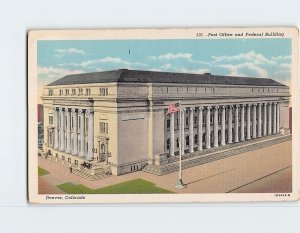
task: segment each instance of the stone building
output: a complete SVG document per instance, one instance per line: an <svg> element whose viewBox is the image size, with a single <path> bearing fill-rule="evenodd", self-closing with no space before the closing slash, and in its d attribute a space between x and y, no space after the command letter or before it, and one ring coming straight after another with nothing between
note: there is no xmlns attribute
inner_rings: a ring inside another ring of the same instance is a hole
<svg viewBox="0 0 300 233"><path fill-rule="evenodd" d="M181 102L184 108L182 125L185 129L182 138L184 143L183 152L188 153L224 146L228 144L241 142L288 131L289 123L288 115L289 111L289 88L274 80L267 78L259 78L220 76L209 74L194 74L159 72L120 69L111 71L68 75L51 83L44 87L42 99L44 108L44 152L54 160L77 169L82 169L82 164L91 164L93 168L109 169L115 176L143 169L148 164L162 165L168 163L168 158L177 156L179 151L179 124L178 113L166 115L167 107L171 104Z"/></svg>

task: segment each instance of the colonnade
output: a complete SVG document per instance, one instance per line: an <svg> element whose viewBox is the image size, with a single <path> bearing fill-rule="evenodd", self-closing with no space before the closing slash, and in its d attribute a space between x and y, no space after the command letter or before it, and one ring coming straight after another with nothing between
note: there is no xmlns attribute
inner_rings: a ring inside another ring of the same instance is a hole
<svg viewBox="0 0 300 233"><path fill-rule="evenodd" d="M199 151L213 147L223 146L227 144L236 143L278 133L280 129L280 110L277 102L267 102L263 103L253 103L229 105L213 105L194 107L187 107L180 111L183 116L181 121L183 132L181 134L181 141L186 146L186 135L189 138L188 148L182 147L182 153L184 153L187 148L189 153L194 152L195 147ZM170 136L169 140L170 144L169 152L172 157L175 153L175 113L171 113L170 120ZM185 124L186 120L185 114L189 114L188 126ZM197 114L197 127L194 127L195 114ZM197 140L194 139L197 134Z"/></svg>
<svg viewBox="0 0 300 233"><path fill-rule="evenodd" d="M94 136L94 114L93 110L89 109L81 109L61 107L53 107L54 123L54 149L67 153L71 154L75 156L84 157L88 160L93 160ZM86 118L88 122L87 127L85 124ZM87 145L87 150L86 147L86 143Z"/></svg>

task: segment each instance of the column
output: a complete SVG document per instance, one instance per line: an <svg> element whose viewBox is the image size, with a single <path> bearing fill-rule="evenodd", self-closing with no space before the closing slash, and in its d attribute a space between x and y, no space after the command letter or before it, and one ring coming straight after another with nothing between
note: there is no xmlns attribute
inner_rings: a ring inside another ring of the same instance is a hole
<svg viewBox="0 0 300 233"><path fill-rule="evenodd" d="M64 112L62 108L59 108L60 116L60 123L61 121L60 126L60 151L64 151L65 149L65 142L64 127Z"/></svg>
<svg viewBox="0 0 300 233"><path fill-rule="evenodd" d="M78 145L77 142L78 144L78 139L77 130L78 132L77 126L78 114L76 110L76 109L73 108L72 110L73 116L73 152L72 150L73 154L73 155L77 155L78 153Z"/></svg>
<svg viewBox="0 0 300 233"><path fill-rule="evenodd" d="M263 136L266 136L267 134L267 103L264 103L263 106L264 106L263 121Z"/></svg>
<svg viewBox="0 0 300 233"><path fill-rule="evenodd" d="M199 107L198 110L198 151L201 151L203 146L202 144L203 138L203 134L202 130L203 126L203 111L202 107Z"/></svg>
<svg viewBox="0 0 300 233"><path fill-rule="evenodd" d="M170 115L170 156L174 156L174 150L175 138L174 129L175 125L174 127L175 122L174 117L175 119L175 114L173 111Z"/></svg>
<svg viewBox="0 0 300 233"><path fill-rule="evenodd" d="M87 111L88 119L88 153L86 157L87 160L93 160L94 155L93 157L94 141L94 115L93 110L89 110Z"/></svg>
<svg viewBox="0 0 300 233"><path fill-rule="evenodd" d="M85 141L84 132L85 124L84 124L85 122L84 113L83 109L79 109L78 114L79 112L80 120L80 151L79 155L80 157L84 157L85 155Z"/></svg>
<svg viewBox="0 0 300 233"><path fill-rule="evenodd" d="M250 140L251 138L251 136L250 127L251 129L250 124L250 118L251 104L248 104L247 107L247 140Z"/></svg>
<svg viewBox="0 0 300 233"><path fill-rule="evenodd" d="M271 135L272 129L272 114L271 116L272 112L272 103L269 103L268 106L268 135Z"/></svg>
<svg viewBox="0 0 300 233"><path fill-rule="evenodd" d="M228 117L228 143L232 143L232 110L233 106L229 106Z"/></svg>
<svg viewBox="0 0 300 233"><path fill-rule="evenodd" d="M257 136L256 128L257 124L256 118L257 120L256 111L257 104L253 104L253 110L252 114L253 112L252 121L252 133L253 131L252 135L253 133L252 137L254 138L258 137Z"/></svg>
<svg viewBox="0 0 300 233"><path fill-rule="evenodd" d="M210 141L210 111L211 107L209 105L206 109L206 148L209 149L211 148Z"/></svg>
<svg viewBox="0 0 300 233"><path fill-rule="evenodd" d="M189 151L190 153L194 152L194 132L193 134L194 126L194 109L195 108L191 107L189 113Z"/></svg>
<svg viewBox="0 0 300 233"><path fill-rule="evenodd" d="M57 107L53 108L54 114L54 131L55 129L54 136L54 149L58 149L58 148L59 140L58 142L59 137L57 136L59 136L58 129L58 112L56 108Z"/></svg>
<svg viewBox="0 0 300 233"><path fill-rule="evenodd" d="M183 108L181 114L182 112L181 116L182 118L180 122L181 122L181 141L182 145L181 143L182 155L183 155L185 151L185 108Z"/></svg>
<svg viewBox="0 0 300 233"><path fill-rule="evenodd" d="M218 111L219 107L217 106L215 106L214 109L214 147L218 147Z"/></svg>
<svg viewBox="0 0 300 233"><path fill-rule="evenodd" d="M239 107L237 104L235 107L235 116L234 120L235 120L234 122L235 136L234 142L237 142L235 143L239 142L239 133L238 129L239 125L239 120L238 115L239 111Z"/></svg>
<svg viewBox="0 0 300 233"><path fill-rule="evenodd" d="M226 145L225 138L225 125L226 127L225 118L225 113L226 107L224 106L222 106L221 115L221 144L222 146Z"/></svg>
<svg viewBox="0 0 300 233"><path fill-rule="evenodd" d="M280 105L281 104L277 103L277 119L276 117L277 123L277 128L276 126L277 130L277 133L280 133Z"/></svg>
<svg viewBox="0 0 300 233"><path fill-rule="evenodd" d="M245 105L242 105L241 108L241 139L240 139L241 141L245 141Z"/></svg>
<svg viewBox="0 0 300 233"><path fill-rule="evenodd" d="M258 137L261 137L262 135L262 120L261 109L261 105L263 104L259 103L258 104Z"/></svg>
<svg viewBox="0 0 300 233"><path fill-rule="evenodd" d="M66 108L65 111L67 121L66 130L66 140L67 138L66 143L67 141L66 149L66 153L70 153L71 149L71 138L70 123L70 110L69 112L68 108Z"/></svg>
<svg viewBox="0 0 300 233"><path fill-rule="evenodd" d="M277 130L276 127L277 121L276 116L277 118L277 109L276 111L277 107L277 103L273 103L273 134L276 134Z"/></svg>

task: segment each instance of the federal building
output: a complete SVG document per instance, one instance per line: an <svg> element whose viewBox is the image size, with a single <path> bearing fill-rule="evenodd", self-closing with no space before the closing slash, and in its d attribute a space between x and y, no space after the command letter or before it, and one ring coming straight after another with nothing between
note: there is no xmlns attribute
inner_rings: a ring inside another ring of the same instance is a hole
<svg viewBox="0 0 300 233"><path fill-rule="evenodd" d="M177 73L120 69L109 71L68 75L53 82L44 87L42 96L44 111L44 141L43 150L45 155L55 162L70 166L75 170L90 170L92 174L102 171L109 171L114 175L120 175L144 169L146 165L164 165L170 163L179 153L179 141L183 141L182 153L187 154L193 154L200 151L210 151L217 147L221 150L229 144L241 143L265 137L270 137L289 132L289 87L269 78L239 77L214 75L209 73L201 74ZM169 104L177 104L180 100L183 108L183 121L179 121L178 113L166 114ZM181 122L184 133L179 134L179 126Z"/></svg>

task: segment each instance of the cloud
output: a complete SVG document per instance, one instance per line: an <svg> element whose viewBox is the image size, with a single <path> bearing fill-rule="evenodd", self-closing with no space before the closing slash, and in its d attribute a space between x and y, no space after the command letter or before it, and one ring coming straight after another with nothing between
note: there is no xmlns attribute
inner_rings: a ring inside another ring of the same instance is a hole
<svg viewBox="0 0 300 233"><path fill-rule="evenodd" d="M171 53L166 53L168 54L164 54L157 56L148 56L149 59L154 60L165 60L180 59L184 59L191 60L192 58L192 54L188 53L175 53L177 54Z"/></svg>
<svg viewBox="0 0 300 233"><path fill-rule="evenodd" d="M37 72L39 85L45 85L58 79L63 77L64 76L72 74L84 73L84 71L79 69L73 70L66 69L53 67L54 66L46 67L40 67L40 65L37 69Z"/></svg>
<svg viewBox="0 0 300 233"><path fill-rule="evenodd" d="M229 56L212 56L214 64L215 63L225 62L242 61L250 61L256 64L276 64L276 60L274 59L270 59L266 58L263 54L259 53L255 53L253 50L246 53L242 53L237 55Z"/></svg>
<svg viewBox="0 0 300 233"><path fill-rule="evenodd" d="M74 48L69 48L67 49L56 49L54 50L58 53L55 56L60 58L67 54L76 54L85 55L85 51Z"/></svg>
<svg viewBox="0 0 300 233"><path fill-rule="evenodd" d="M280 61L291 60L291 56L290 55L288 56L280 56L274 57L273 55L272 60L276 61Z"/></svg>
<svg viewBox="0 0 300 233"><path fill-rule="evenodd" d="M229 75L234 76L250 76L244 73L248 70L255 72L257 77L262 78L266 78L269 76L267 70L253 63L249 62L244 62L246 63L236 64L228 64L220 65L218 66L229 70Z"/></svg>
<svg viewBox="0 0 300 233"><path fill-rule="evenodd" d="M207 68L193 69L182 68L178 70L179 72L186 73L201 74L208 73L211 71Z"/></svg>
<svg viewBox="0 0 300 233"><path fill-rule="evenodd" d="M136 62L130 62L126 60L119 57L113 57L109 56L107 57L102 58L98 59L95 59L83 61L79 63L64 63L58 64L58 66L63 67L69 66L74 67L79 67L83 69L88 68L89 68L101 65L101 66L109 64L110 65L117 65L121 66L118 68L126 68L130 69L133 66L140 66L144 67L148 66L147 64ZM99 67L95 68L98 69L105 70L105 67Z"/></svg>
<svg viewBox="0 0 300 233"><path fill-rule="evenodd" d="M131 64L127 61L121 58L117 57L109 57L111 56L99 59L93 60L88 60L83 62L77 65L84 67L91 65L93 65L99 63L116 63L125 65L129 65Z"/></svg>

